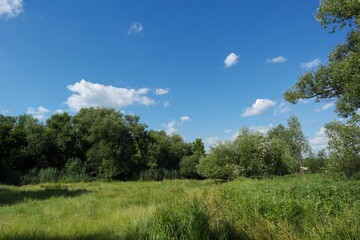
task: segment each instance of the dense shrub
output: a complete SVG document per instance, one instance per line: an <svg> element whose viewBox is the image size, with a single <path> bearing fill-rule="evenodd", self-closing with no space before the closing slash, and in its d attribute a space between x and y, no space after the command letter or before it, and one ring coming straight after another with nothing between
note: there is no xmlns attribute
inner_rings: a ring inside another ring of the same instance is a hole
<svg viewBox="0 0 360 240"><path fill-rule="evenodd" d="M191 156L187 156L182 159L180 163L180 173L182 177L187 178L191 178L196 179L200 178L200 176L197 170L197 166L199 165L200 158L203 157L199 154L195 154Z"/></svg>

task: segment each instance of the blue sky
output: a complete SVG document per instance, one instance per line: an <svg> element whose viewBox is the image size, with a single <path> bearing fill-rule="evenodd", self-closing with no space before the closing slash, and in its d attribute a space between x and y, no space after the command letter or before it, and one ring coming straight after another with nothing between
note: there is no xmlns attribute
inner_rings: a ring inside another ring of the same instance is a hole
<svg viewBox="0 0 360 240"><path fill-rule="evenodd" d="M216 0L203 1L183 0L155 0L151 1L121 0L92 1L82 0L43 1L38 0L0 0L0 113L8 115L31 114L42 121L55 112L67 111L74 115L81 107L94 106L114 107L128 114L136 114L152 129L181 134L188 142L200 136L208 147L220 140L232 140L239 129L245 126L264 132L271 127L283 123L292 113L299 117L304 131L315 151L327 144L323 129L324 124L337 118L332 102L315 103L304 101L294 106L281 100L283 91L294 84L300 75L308 70L314 70L320 64L326 64L328 53L345 39L345 32L330 34L317 23L314 17L319 1L287 0L266 1Z"/></svg>

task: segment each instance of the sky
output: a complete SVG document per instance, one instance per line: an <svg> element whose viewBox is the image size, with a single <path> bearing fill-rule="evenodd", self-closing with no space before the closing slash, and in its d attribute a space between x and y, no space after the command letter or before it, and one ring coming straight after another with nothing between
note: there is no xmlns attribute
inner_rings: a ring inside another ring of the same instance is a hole
<svg viewBox="0 0 360 240"><path fill-rule="evenodd" d="M188 142L198 137L202 138L207 148L221 141L233 140L240 129L244 127L265 133L272 127L282 124L292 115L296 115L300 120L303 130L315 152L326 146L327 139L324 133L324 124L339 118L334 111L334 102L324 102L302 101L295 105L285 102L282 97L283 92L294 84L303 73L314 70L321 64L326 64L328 54L336 45L345 41L346 32L331 34L315 20L314 15L319 4L319 0L276 0L272 1L218 0L197 1L191 0L91 0L70 0L52 1L30 0L0 0L0 114L15 116L26 113L44 122L53 114L66 111L73 115L83 107L98 106L111 107L128 114L139 115L141 123L146 123L150 129L166 131L169 135L178 133Z"/></svg>

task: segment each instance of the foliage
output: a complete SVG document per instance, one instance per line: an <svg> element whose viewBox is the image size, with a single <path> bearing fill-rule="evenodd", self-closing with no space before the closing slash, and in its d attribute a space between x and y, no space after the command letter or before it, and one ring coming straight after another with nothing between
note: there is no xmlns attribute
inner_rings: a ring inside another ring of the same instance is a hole
<svg viewBox="0 0 360 240"><path fill-rule="evenodd" d="M201 159L197 169L200 175L206 178L218 179L225 180L231 180L239 176L238 155L235 151L232 143L222 143L217 146L212 148L209 154L205 157Z"/></svg>
<svg viewBox="0 0 360 240"><path fill-rule="evenodd" d="M355 124L350 125L348 124L342 124L338 122L333 122L326 125L326 132L329 137L329 143L330 157L328 167L327 169L329 174L341 176L348 178L352 178L354 177L360 179L360 126Z"/></svg>
<svg viewBox="0 0 360 240"><path fill-rule="evenodd" d="M317 16L317 18L324 27L334 24L333 32L338 24L341 28L348 24L355 25L355 28L350 31L348 35L345 43L339 45L330 53L327 65L322 65L315 71L309 71L300 77L295 86L285 92L283 97L288 101L294 103L301 99L315 99L316 101L325 100L336 100L336 110L341 117L353 117L358 115L356 111L360 108L360 32L359 28L360 14L360 4L358 0L326 0L321 1Z"/></svg>
<svg viewBox="0 0 360 240"><path fill-rule="evenodd" d="M39 173L44 174L50 173L49 168L59 172L58 180L69 181L83 181L92 178L129 180L150 168L155 168L178 172L180 160L187 156L191 156L195 152L203 152L203 144L201 140L196 140L194 144L185 142L180 135L167 136L164 131L147 130L147 125L139 123L139 116L125 115L113 109L105 108L83 108L75 115L71 117L68 113L54 114L44 123L40 122L29 115L21 115L17 117L4 116L0 114L0 182L16 184L22 183L35 183L39 181ZM38 169L35 175L32 169Z"/></svg>
<svg viewBox="0 0 360 240"><path fill-rule="evenodd" d="M312 154L308 157L304 159L304 166L308 167L310 172L313 173L319 173L324 171L327 163L328 163L328 158L326 155L325 149L324 149L320 151L319 151L317 155Z"/></svg>
<svg viewBox="0 0 360 240"><path fill-rule="evenodd" d="M203 156L198 153L196 153L191 156L186 156L181 160L180 165L180 172L181 176L187 178L197 179L201 176L198 173L197 168L199 164L200 160Z"/></svg>

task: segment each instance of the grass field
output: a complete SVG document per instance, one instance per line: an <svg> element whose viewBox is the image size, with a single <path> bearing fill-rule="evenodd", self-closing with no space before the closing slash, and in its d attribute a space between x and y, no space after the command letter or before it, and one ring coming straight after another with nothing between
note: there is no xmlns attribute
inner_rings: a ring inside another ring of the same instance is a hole
<svg viewBox="0 0 360 240"><path fill-rule="evenodd" d="M19 187L0 185L0 239L360 239L360 184L356 181L334 181L315 175L309 175L305 178L300 176L291 176L262 180L241 179L226 183L219 183L212 181L177 180L160 182L100 182L61 184L45 184Z"/></svg>

